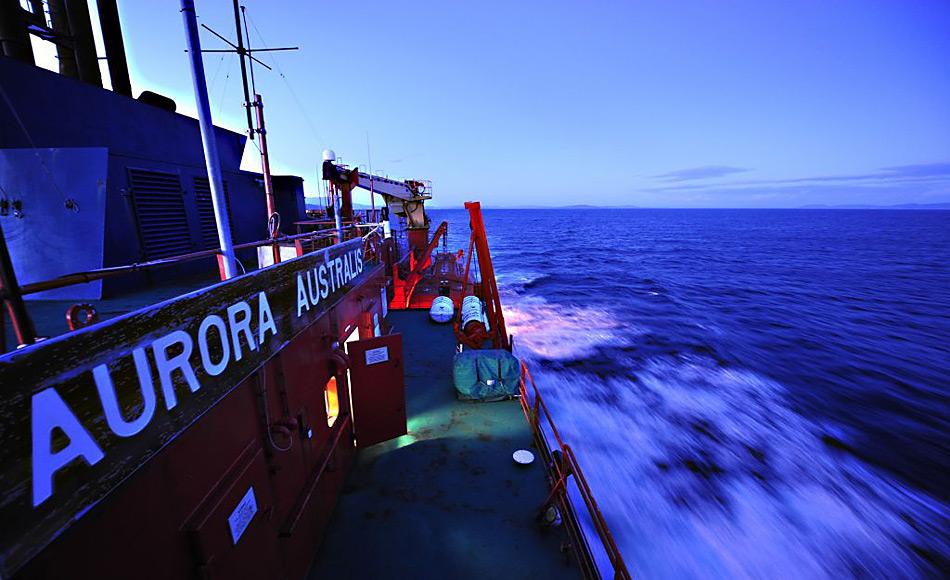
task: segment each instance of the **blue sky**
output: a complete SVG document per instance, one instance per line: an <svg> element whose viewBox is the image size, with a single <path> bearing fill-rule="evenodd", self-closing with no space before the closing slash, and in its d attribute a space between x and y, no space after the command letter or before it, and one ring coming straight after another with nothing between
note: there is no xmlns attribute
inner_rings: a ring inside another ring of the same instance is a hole
<svg viewBox="0 0 950 580"><path fill-rule="evenodd" d="M467 199L481 199L486 206L594 204L657 207L794 207L806 204L945 202L950 194L950 2L882 1L532 2L318 2L247 0L254 44L301 46L301 51L261 57L279 65L279 72L258 71L258 90L263 93L275 170L302 175L313 192L320 152L329 145L348 163L366 165L368 135L374 168L400 178L425 178L434 181L437 206L455 206ZM135 90L149 89L174 97L185 114L195 111L178 1L119 1ZM244 124L236 56L205 55L215 122L241 131ZM230 0L196 0L200 21L232 38L234 32ZM220 48L222 43L205 33L204 48ZM244 166L259 170L255 149Z"/></svg>

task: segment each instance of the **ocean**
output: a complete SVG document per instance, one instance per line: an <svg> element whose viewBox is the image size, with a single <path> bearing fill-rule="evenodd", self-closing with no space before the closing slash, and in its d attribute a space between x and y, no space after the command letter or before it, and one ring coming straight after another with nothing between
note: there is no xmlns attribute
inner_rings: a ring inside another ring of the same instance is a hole
<svg viewBox="0 0 950 580"><path fill-rule="evenodd" d="M895 578L939 577L950 574L948 395L950 388L950 211L824 210L484 210L486 226L515 353L527 361L566 441L572 445L632 574L644 578L758 577L830 578L844 576ZM449 221L449 249L468 248L467 216L463 210L431 210L433 224Z"/></svg>

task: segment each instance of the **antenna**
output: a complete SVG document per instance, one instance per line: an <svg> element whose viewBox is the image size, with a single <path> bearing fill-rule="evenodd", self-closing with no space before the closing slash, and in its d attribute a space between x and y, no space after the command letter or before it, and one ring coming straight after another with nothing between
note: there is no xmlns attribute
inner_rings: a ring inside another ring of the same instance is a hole
<svg viewBox="0 0 950 580"><path fill-rule="evenodd" d="M246 113L249 137L253 140L253 123L250 108L248 105L250 101L248 86L246 81L247 77L245 58L245 53L241 28L241 23L238 11L239 7L238 0L234 0L233 5L237 43L237 47L243 84L244 101L244 106Z"/></svg>
<svg viewBox="0 0 950 580"><path fill-rule="evenodd" d="M367 150L368 166L370 177L370 193L371 205L372 219L376 221L375 212L374 178L370 149L370 144L369 133L367 130L366 134Z"/></svg>
<svg viewBox="0 0 950 580"><path fill-rule="evenodd" d="M247 112L248 136L252 141L258 134L260 145L256 148L260 151L267 210L267 226L269 237L273 240L272 247L273 264L281 262L278 240L280 217L277 212L269 159L263 110L263 101L261 95L257 93L254 75L254 62L271 71L271 68L254 56L254 52L264 52L298 50L300 47L283 47L252 49L247 23L246 8L239 4L239 0L233 0L233 7L237 40L236 45L229 40L206 25L202 24L203 27L231 47L230 49L214 49L202 52L235 52L240 58L244 99L244 106ZM251 113L252 106L256 112L257 127ZM248 71L250 75L250 88L248 84ZM245 57L249 60L245 64ZM254 99L250 99L252 92Z"/></svg>
<svg viewBox="0 0 950 580"><path fill-rule="evenodd" d="M299 50L298 46L251 49L250 38L247 28L245 6L239 4L239 0L233 0L233 7L237 45L202 22L201 27L208 31L232 48L224 49L201 49L202 53L236 53L239 57L244 97L244 106L246 113L249 138L253 140L258 131L254 126L251 109L256 104L251 99L251 90L254 86L254 78L253 63L257 63L268 70L272 70L272 68L254 56L254 52L269 52ZM250 69L250 87L248 81L248 69ZM247 37L247 46L245 46L245 37ZM242 16L243 18L243 32L242 29Z"/></svg>

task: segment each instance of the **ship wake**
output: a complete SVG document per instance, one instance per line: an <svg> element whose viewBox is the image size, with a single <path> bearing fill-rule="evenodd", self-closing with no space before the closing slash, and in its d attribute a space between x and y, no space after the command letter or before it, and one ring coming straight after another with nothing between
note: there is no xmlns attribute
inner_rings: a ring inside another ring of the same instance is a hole
<svg viewBox="0 0 950 580"><path fill-rule="evenodd" d="M946 532L948 517L945 505L926 494L898 485L852 454L855 447L831 426L812 421L793 410L782 384L702 355L657 356L644 360L628 356L631 338L644 333L621 326L606 311L586 306L556 306L533 296L520 296L505 310L519 356L527 359L565 440L572 444L627 563L637 577L799 577L826 578L841 575L901 576L914 577L937 572L950 545ZM603 366L608 359L614 372L590 372Z"/></svg>
<svg viewBox="0 0 950 580"><path fill-rule="evenodd" d="M948 522L944 505L929 496L895 485L846 451L836 436L788 408L781 385L749 372L722 368L707 360L656 359L633 375L601 381L575 371L537 372L536 378L566 440L576 449L588 479L629 566L638 577L822 577L865 575L894 577L902 571L908 578L934 571L949 545L945 530L927 522Z"/></svg>

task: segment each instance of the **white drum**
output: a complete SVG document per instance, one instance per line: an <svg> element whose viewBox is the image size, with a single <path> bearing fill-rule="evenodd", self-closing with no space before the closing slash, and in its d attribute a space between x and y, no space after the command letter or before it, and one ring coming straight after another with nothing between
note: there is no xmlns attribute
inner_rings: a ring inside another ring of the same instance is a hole
<svg viewBox="0 0 950 580"><path fill-rule="evenodd" d="M483 321L483 312L482 303L479 298L473 295L464 297L461 308L461 328L463 329L472 321Z"/></svg>
<svg viewBox="0 0 950 580"><path fill-rule="evenodd" d="M445 323L452 320L454 313L454 304L450 297L442 296L438 296L433 301L430 308L430 318L434 321L440 323Z"/></svg>

